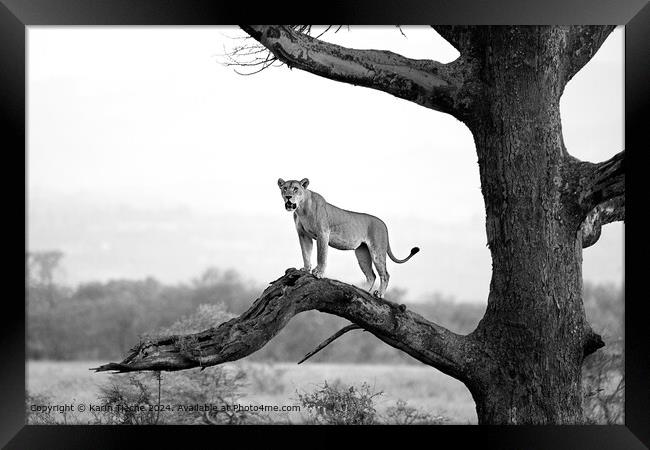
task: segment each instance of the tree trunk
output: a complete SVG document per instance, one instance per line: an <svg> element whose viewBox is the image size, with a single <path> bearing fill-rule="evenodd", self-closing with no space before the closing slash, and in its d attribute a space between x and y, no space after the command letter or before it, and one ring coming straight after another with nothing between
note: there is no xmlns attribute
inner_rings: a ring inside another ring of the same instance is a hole
<svg viewBox="0 0 650 450"><path fill-rule="evenodd" d="M563 86L559 57L559 41L551 29L540 39L538 33L524 27L491 33L482 72L483 81L488 87L473 120L467 122L475 139L486 211L487 243L492 253L493 271L486 313L472 337L485 345L478 383L470 388L476 402L479 424L573 424L582 422L581 370L584 338L588 328L582 303L582 247L576 232L579 226L579 214L563 197L564 171L568 157L562 138L559 101Z"/></svg>

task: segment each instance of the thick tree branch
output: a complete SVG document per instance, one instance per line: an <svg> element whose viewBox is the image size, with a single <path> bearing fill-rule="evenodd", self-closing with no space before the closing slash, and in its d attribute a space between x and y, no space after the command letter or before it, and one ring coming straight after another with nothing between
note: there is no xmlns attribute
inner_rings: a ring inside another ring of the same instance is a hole
<svg viewBox="0 0 650 450"><path fill-rule="evenodd" d="M578 71L588 63L598 50L612 31L615 29L615 25L609 25L605 26L599 25L586 25L584 26L569 26L567 34L565 52L565 83L569 81Z"/></svg>
<svg viewBox="0 0 650 450"><path fill-rule="evenodd" d="M429 108L459 116L468 108L467 100L457 98L458 91L463 82L461 73L453 63L445 64L430 60L414 60L389 51L352 49L326 42L297 31L288 26L276 25L239 25L243 30L269 50L280 60L290 67L295 67L329 79L380 90Z"/></svg>
<svg viewBox="0 0 650 450"><path fill-rule="evenodd" d="M585 248L592 246L597 242L601 234L602 226L609 223L617 221L623 221L625 218L625 196L620 196L599 205L591 211L581 225L580 230L582 237L582 247Z"/></svg>
<svg viewBox="0 0 650 450"><path fill-rule="evenodd" d="M578 207L583 248L587 248L597 242L600 236L602 225L616 221L623 221L625 217L625 150L606 161L596 164L576 160L569 164L570 170L566 175L577 180L569 188L570 198L575 199Z"/></svg>
<svg viewBox="0 0 650 450"><path fill-rule="evenodd" d="M581 190L579 194L579 201L584 212L589 212L598 205L621 196L625 195L625 151L622 151L605 162L594 164L589 163L588 170L584 170L580 182L581 186Z"/></svg>
<svg viewBox="0 0 650 450"><path fill-rule="evenodd" d="M171 371L210 366L240 359L253 353L261 348L285 326L294 315L309 310L317 310L346 318L390 345L404 351L418 360L462 381L469 378L473 344L467 337L456 334L427 320L412 311L403 311L395 304L372 296L359 288L334 280L316 278L312 275L295 269L288 269L285 275L271 284L245 313L218 326L196 334L167 336L148 339L134 347L122 362L103 365L91 370L124 372L148 370L162 370Z"/></svg>

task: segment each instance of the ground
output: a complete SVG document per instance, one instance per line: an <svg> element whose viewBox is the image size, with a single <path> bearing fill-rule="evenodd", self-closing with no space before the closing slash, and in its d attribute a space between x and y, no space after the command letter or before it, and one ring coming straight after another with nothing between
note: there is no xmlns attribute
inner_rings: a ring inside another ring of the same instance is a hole
<svg viewBox="0 0 650 450"><path fill-rule="evenodd" d="M475 424L477 420L474 403L469 392L462 383L429 367L413 365L379 365L306 363L299 365L292 363L275 363L271 364L240 362L224 365L229 369L242 368L247 375L247 380L240 403L287 406L297 404L298 392L312 392L325 381L333 384L337 379L346 384L357 386L366 381L373 390L385 392L375 402L378 413L382 413L400 399L412 406L436 416L445 416L450 424ZM29 361L26 365L26 387L30 395L46 394L54 401L62 403L98 403L97 397L100 385L108 382L110 375L93 372L87 369L100 365L104 361ZM278 421L287 419L292 423L304 422L304 412L278 413ZM173 385L176 374L163 372L163 385L162 404L164 401L165 391ZM79 418L83 419L85 415L81 414Z"/></svg>

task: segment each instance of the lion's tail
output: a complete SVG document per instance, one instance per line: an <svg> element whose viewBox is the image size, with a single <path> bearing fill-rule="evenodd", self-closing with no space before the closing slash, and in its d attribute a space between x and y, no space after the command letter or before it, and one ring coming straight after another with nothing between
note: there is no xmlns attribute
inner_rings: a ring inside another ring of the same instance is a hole
<svg viewBox="0 0 650 450"><path fill-rule="evenodd" d="M420 250L418 247L413 247L410 252L409 256L404 259L397 259L393 254L390 247L390 244L388 244L387 253L391 260L396 263L401 263L399 264L406 262Z"/></svg>

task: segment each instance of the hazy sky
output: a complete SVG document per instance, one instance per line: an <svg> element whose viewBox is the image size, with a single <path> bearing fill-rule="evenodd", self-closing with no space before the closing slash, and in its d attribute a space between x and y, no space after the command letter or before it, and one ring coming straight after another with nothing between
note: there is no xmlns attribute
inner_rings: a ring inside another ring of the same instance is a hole
<svg viewBox="0 0 650 450"><path fill-rule="evenodd" d="M243 33L234 27L28 27L28 133L29 247L33 250L57 248L65 252L63 280L69 284L99 278L152 276L167 282L187 281L209 266L237 269L244 277L261 283L276 279L287 267L301 265L300 249L290 213L285 211L275 180L309 177L312 189L339 207L375 214L388 224L392 247L397 257L404 257L414 244L423 250L406 265L389 264L392 286L408 287L413 300L435 290L464 300L486 301L492 267L485 237L484 209L472 136L464 125L452 117L373 90L334 82L297 70L273 68L252 76L241 76L218 62ZM565 145L575 157L592 161L603 161L623 149L623 29L618 27L588 65L568 84L561 103ZM459 54L429 27L404 27L405 37L394 27L356 27L327 35L327 40L352 47L389 49L414 58L429 58L448 63ZM619 223L606 226L599 244L584 251L584 279L621 283L624 227ZM357 283L363 278L353 253L331 250L327 276ZM391 180L402 180L410 178L408 191L391 189Z"/></svg>

